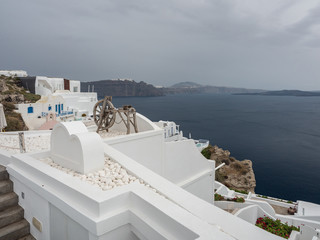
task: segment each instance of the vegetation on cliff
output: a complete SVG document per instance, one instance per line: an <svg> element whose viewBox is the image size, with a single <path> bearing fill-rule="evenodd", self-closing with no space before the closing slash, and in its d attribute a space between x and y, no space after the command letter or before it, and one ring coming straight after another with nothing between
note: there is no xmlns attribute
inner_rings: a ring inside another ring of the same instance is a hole
<svg viewBox="0 0 320 240"><path fill-rule="evenodd" d="M23 131L28 130L28 129L23 120L21 114L14 111L15 107L13 103L4 101L2 103L4 108L5 118L6 116L7 127L3 130L8 131Z"/></svg>
<svg viewBox="0 0 320 240"><path fill-rule="evenodd" d="M234 158L235 157L230 157L230 152L221 148L217 146L213 146L209 145L208 147L202 150L202 154L208 159L215 160L216 162L216 167L224 163L226 164L215 172L215 180L220 182L226 186L237 191L249 192L249 191L253 192L256 185L255 176L252 167L252 162L249 160L244 160L240 161Z"/></svg>
<svg viewBox="0 0 320 240"><path fill-rule="evenodd" d="M14 111L15 107L14 104L23 103L31 103L35 102L40 99L41 95L36 95L28 92L23 88L21 82L18 78L12 77L7 77L2 75L0 78L0 101L3 105L7 123L7 127L3 130L8 131L15 131L28 130L21 116L21 114Z"/></svg>

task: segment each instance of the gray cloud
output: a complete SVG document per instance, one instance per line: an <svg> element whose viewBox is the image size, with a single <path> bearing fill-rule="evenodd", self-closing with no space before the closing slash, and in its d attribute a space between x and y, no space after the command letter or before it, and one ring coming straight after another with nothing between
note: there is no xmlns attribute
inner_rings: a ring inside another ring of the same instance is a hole
<svg viewBox="0 0 320 240"><path fill-rule="evenodd" d="M295 89L320 90L320 70L317 65L320 59L319 39L320 21L320 6L317 1L289 0L278 1L274 0L262 1L246 0L192 0L188 1L176 0L151 1L143 0L131 1L127 0L91 1L77 0L61 1L45 1L39 0L21 1L3 0L0 9L0 45L1 49L0 68L7 69L23 69L32 74L64 77L86 81L126 77L155 84L167 86L180 81L192 81L212 85L276 89Z"/></svg>

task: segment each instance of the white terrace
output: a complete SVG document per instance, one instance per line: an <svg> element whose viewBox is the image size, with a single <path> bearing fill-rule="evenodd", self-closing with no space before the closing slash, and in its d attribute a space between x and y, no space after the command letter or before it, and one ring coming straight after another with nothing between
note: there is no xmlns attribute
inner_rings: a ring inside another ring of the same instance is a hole
<svg viewBox="0 0 320 240"><path fill-rule="evenodd" d="M80 123L58 123L49 136L47 132L34 138L25 134L32 142L51 137L50 148L43 151L16 154L0 149L0 164L5 165L14 184L14 192L19 195L19 203L25 210L25 217L31 225L31 234L37 239L53 240L58 239L93 240L120 239L230 239L253 240L282 239L228 213L213 205L214 175L215 162L206 160L198 151L192 139L169 142L164 141L163 130L142 115L137 114L137 119L139 132L127 135L115 134L111 137L101 138L94 132L94 127L89 127L89 131ZM115 124L110 132L126 133L125 125Z"/></svg>

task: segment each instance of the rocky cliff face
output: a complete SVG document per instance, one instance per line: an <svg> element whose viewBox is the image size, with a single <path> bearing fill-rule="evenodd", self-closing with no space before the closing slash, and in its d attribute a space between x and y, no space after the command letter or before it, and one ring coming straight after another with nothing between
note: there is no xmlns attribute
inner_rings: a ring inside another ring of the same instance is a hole
<svg viewBox="0 0 320 240"><path fill-rule="evenodd" d="M86 82L81 82L81 91L85 92L88 91L88 85L90 85L91 90L94 84L94 91L98 93L98 98L102 98L105 96L122 96L120 97L129 96L163 96L164 94L162 89L155 88L153 85L142 82L138 82L127 80L100 80L102 81Z"/></svg>
<svg viewBox="0 0 320 240"><path fill-rule="evenodd" d="M28 129L23 120L20 113L14 112L15 108L14 104L25 103L30 103L35 102L40 99L39 95L32 94L28 92L23 88L19 79L14 77L7 77L2 75L0 78L0 101L3 105L7 123L7 128L6 126L5 131L23 131Z"/></svg>
<svg viewBox="0 0 320 240"><path fill-rule="evenodd" d="M10 77L1 76L0 79L0 102L4 101L6 102L19 103L23 103L25 99L23 94L19 92L24 89L18 86L17 87L18 80L14 78Z"/></svg>
<svg viewBox="0 0 320 240"><path fill-rule="evenodd" d="M240 161L230 156L230 151L221 149L217 146L210 146L206 149L210 152L210 159L217 161L216 162L216 167L225 162L225 165L216 171L216 180L222 183L228 187L237 190L242 191L253 192L256 186L256 182L255 177L252 166L252 161L248 160L244 160Z"/></svg>

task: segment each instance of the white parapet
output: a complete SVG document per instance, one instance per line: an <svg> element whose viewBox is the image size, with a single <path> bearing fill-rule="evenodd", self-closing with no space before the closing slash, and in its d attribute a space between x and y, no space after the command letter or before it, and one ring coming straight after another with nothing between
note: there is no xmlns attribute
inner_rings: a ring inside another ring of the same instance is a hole
<svg viewBox="0 0 320 240"><path fill-rule="evenodd" d="M78 172L84 174L104 168L104 153L102 140L98 134L94 132L89 132L85 126L82 122L63 122L56 124L52 132L51 139L51 149L50 151L53 161L64 167L69 168Z"/></svg>

